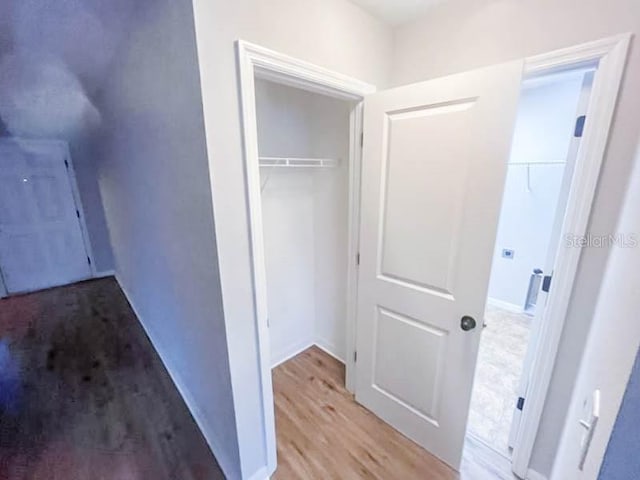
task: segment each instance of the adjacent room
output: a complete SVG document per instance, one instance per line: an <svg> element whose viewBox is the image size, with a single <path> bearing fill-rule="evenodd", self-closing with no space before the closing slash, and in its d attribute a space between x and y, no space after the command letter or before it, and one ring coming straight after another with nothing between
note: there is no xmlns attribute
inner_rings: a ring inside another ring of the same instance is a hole
<svg viewBox="0 0 640 480"><path fill-rule="evenodd" d="M614 480L640 477L634 432L640 326L635 318L640 267L638 209L640 115L636 85L640 84L640 4L635 0L602 2L491 0L113 0L8 0L0 4L0 480L394 479L475 480Z"/></svg>
<svg viewBox="0 0 640 480"><path fill-rule="evenodd" d="M546 297L550 289L559 242L567 242L567 232L562 232L562 226L589 99L594 72L594 68L582 68L554 75L534 78L523 83L511 151L508 164L490 279L467 434L472 439L509 460L517 438L519 415L526 397L527 384L545 309Z"/></svg>

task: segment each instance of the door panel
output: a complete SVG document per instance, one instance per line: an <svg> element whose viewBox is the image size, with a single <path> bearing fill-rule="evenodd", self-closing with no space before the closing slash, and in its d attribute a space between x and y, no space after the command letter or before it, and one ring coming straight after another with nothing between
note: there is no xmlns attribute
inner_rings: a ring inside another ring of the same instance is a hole
<svg viewBox="0 0 640 480"><path fill-rule="evenodd" d="M66 149L58 142L34 141L1 141L0 146L0 267L7 290L11 293L35 290L89 278L91 274L70 181L69 173L66 164Z"/></svg>
<svg viewBox="0 0 640 480"><path fill-rule="evenodd" d="M376 341L373 373L374 387L391 399L403 404L422 418L437 425L442 371L443 355L446 349L447 332L412 318L378 307L377 312L376 323ZM393 345L404 345L404 349L399 353Z"/></svg>
<svg viewBox="0 0 640 480"><path fill-rule="evenodd" d="M365 100L363 165L362 180L361 261L359 272L356 399L390 424L457 469L460 461L500 206L521 81L522 62L514 62L376 93ZM459 320L465 315L476 317L479 328L463 332Z"/></svg>

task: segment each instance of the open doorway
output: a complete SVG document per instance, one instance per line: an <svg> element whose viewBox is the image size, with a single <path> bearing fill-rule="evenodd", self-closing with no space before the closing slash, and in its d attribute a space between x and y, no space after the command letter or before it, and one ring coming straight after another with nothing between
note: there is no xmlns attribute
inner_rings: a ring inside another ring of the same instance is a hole
<svg viewBox="0 0 640 480"><path fill-rule="evenodd" d="M276 366L315 344L343 363L346 356L346 321L349 224L349 142L351 102L257 78L255 83L262 219L272 366Z"/></svg>
<svg viewBox="0 0 640 480"><path fill-rule="evenodd" d="M468 421L467 448L487 449L508 474L512 453L518 439L518 431L533 361L539 344L538 339L545 317L544 312L553 277L558 248L561 242L572 241L563 226L579 145L582 136L596 65L524 80L507 173L493 259L481 340Z"/></svg>

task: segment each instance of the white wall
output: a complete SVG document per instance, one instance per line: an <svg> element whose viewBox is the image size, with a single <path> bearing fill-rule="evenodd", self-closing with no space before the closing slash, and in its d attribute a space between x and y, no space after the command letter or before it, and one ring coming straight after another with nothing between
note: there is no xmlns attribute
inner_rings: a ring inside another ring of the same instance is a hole
<svg viewBox="0 0 640 480"><path fill-rule="evenodd" d="M396 30L392 83L400 85L491 64L541 53L624 32L640 33L640 3L635 0L613 0L605 3L600 0L541 0L534 2L515 0L453 0L435 8L425 17ZM549 396L533 453L532 467L545 475L550 472L580 359L608 254L605 249L586 249L581 259L576 283L568 314ZM596 235L612 232L615 227L615 219L623 200L624 186L628 179L640 127L640 93L636 87L640 82L640 52L634 45L629 58L592 214L589 230Z"/></svg>
<svg viewBox="0 0 640 480"><path fill-rule="evenodd" d="M341 360L345 361L347 349L346 342L347 277L348 247L348 146L349 118L347 112L343 112L342 118L334 124L338 129L344 143L341 156L342 162L340 168L320 171L315 177L314 210L316 243L315 248L315 319L314 342Z"/></svg>
<svg viewBox="0 0 640 480"><path fill-rule="evenodd" d="M318 344L340 358L344 358L346 325L345 321L348 201L349 103L266 81L256 81L256 97L259 149L262 156L322 157L342 160L338 169L287 169L265 167L261 168L263 222L272 364L276 364L313 343Z"/></svg>
<svg viewBox="0 0 640 480"><path fill-rule="evenodd" d="M593 326L589 336L566 421L557 459L553 471L553 479L562 480L566 479L587 480L598 478L602 462L640 343L640 323L638 319L640 300L638 289L640 282L640 193L640 157L639 153L627 192L625 206L615 231L625 237L628 245L614 245L608 262L601 292L592 322ZM595 389L601 389L601 414L583 471L577 469L584 428L579 425L579 421L586 418L583 405ZM619 456L609 466L604 478L624 479L637 477L637 462L623 459ZM627 411L627 417L622 419L628 432L635 433L621 441L628 447L638 446L638 409ZM630 395L637 395L637 390Z"/></svg>
<svg viewBox="0 0 640 480"><path fill-rule="evenodd" d="M314 286L315 270L314 191L313 174L305 170L270 172L264 167L261 171L261 178L269 177L262 195L263 222L268 304L270 348L272 365L278 364L290 356L313 343L315 320L315 297Z"/></svg>
<svg viewBox="0 0 640 480"><path fill-rule="evenodd" d="M266 463L265 436L274 432L263 432L264 418L261 400L261 383L257 351L257 333L255 327L255 311L250 264L250 249L239 110L238 78L234 43L239 37L382 87L388 83L389 66L392 46L392 32L389 28L346 0L236 0L194 0L194 8L203 97L210 175L212 188L218 258L235 406L242 471L247 478L263 470Z"/></svg>
<svg viewBox="0 0 640 480"><path fill-rule="evenodd" d="M557 165L509 165L506 180L489 287L489 297L520 309L524 307L531 274L534 268L544 269L564 171L564 163ZM542 162L565 162L570 143L573 136L577 107L582 85L582 74L548 83L531 85L522 91L509 163ZM516 254L511 258L503 258L502 249L512 249Z"/></svg>
<svg viewBox="0 0 640 480"><path fill-rule="evenodd" d="M147 0L136 3L136 10L131 13L132 30L118 52L107 76L97 103L102 116L102 126L94 138L93 150L99 154L100 189L103 196L115 259L117 277L161 358L182 394L227 477L234 480L240 477L240 464L216 248L199 77L192 8L190 1Z"/></svg>

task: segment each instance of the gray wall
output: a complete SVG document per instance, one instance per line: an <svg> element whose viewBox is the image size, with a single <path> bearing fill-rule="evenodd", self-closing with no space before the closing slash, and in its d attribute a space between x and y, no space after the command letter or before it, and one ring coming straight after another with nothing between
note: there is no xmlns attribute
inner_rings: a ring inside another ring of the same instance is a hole
<svg viewBox="0 0 640 480"><path fill-rule="evenodd" d="M132 29L117 51L96 102L102 117L102 127L92 146L94 152L99 152L99 182L110 232L118 279L167 368L192 411L228 478L239 478L239 457L216 253L216 246L205 141L201 95L191 2L187 0L139 1L131 15Z"/></svg>
<svg viewBox="0 0 640 480"><path fill-rule="evenodd" d="M483 66L542 53L625 32L640 33L640 3L636 0L542 0L531 2L516 0L453 0L434 8L423 18L398 28L395 33L395 51L392 68L394 85L400 85ZM588 331L609 252L605 249L585 249L580 262L577 279L562 338L557 362L532 458L532 468L545 475L550 473ZM640 124L640 52L635 38L628 61L589 227L593 235L607 234L614 231L633 161Z"/></svg>
<svg viewBox="0 0 640 480"><path fill-rule="evenodd" d="M101 197L98 187L98 173L94 154L87 144L88 138L100 129L101 117L93 98L107 72L114 53L128 25L129 9L125 0L114 0L107 8L97 0L65 0L60 1L10 0L0 3L0 135L64 140L69 142L85 216L96 269L101 273L113 269L113 260Z"/></svg>
<svg viewBox="0 0 640 480"><path fill-rule="evenodd" d="M626 480L640 478L640 458L638 454L640 447L640 351L637 356L616 422L607 448L598 480Z"/></svg>

